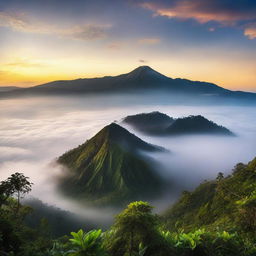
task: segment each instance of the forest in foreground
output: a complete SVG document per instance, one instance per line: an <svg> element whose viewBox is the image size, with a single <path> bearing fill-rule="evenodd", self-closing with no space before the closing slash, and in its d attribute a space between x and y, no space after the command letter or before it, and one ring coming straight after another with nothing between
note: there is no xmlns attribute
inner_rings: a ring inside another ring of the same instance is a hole
<svg viewBox="0 0 256 256"><path fill-rule="evenodd" d="M252 256L256 255L256 158L247 164L240 163L236 165L231 174L225 177L222 173L218 174L215 180L203 182L192 192L184 191L180 199L165 212L160 215L155 214L152 207L149 203L141 201L132 202L119 214L115 218L114 224L108 230L94 229L79 229L59 237L55 236L47 218L41 218L38 225L32 225L28 220L33 212L33 208L21 202L21 198L32 190L33 184L21 173L15 173L0 183L0 255L35 256L101 256L105 255L114 256L162 256L171 255L184 256Z"/></svg>

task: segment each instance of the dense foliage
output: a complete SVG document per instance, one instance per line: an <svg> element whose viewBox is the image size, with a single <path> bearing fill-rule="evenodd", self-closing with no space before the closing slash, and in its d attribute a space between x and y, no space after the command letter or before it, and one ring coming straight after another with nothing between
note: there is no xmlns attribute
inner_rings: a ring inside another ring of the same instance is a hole
<svg viewBox="0 0 256 256"><path fill-rule="evenodd" d="M114 256L123 255L132 255L138 251L140 244L147 247L145 255L166 255L167 251L166 245L161 237L161 234L158 229L159 225L158 217L151 212L152 208L149 204L145 202L140 201L138 202L134 202L128 205L128 207L116 217L115 223L111 229L107 232L107 236L106 247L109 253Z"/></svg>
<svg viewBox="0 0 256 256"><path fill-rule="evenodd" d="M238 164L230 175L225 178L223 174L219 173L216 180L203 183L193 192L184 192L180 200L161 217L152 212L153 207L146 202L138 201L129 204L121 213L116 216L113 226L104 232L100 230L85 231L81 229L53 240L44 219L36 226L32 228L25 224L24 219L32 210L29 206L20 205L19 211L17 211L17 198L14 198L15 192L11 193L5 180L0 185L1 198L0 217L0 255L33 256L252 256L256 255L255 225L256 201L256 158L247 165ZM28 182L28 177L19 176Z"/></svg>
<svg viewBox="0 0 256 256"><path fill-rule="evenodd" d="M232 174L224 178L223 174L219 173L215 181L207 181L198 186L193 192L184 191L180 200L165 213L164 217L168 227L171 229L180 228L190 231L195 229L204 227L211 230L224 229L231 231L238 230L244 233L250 233L255 236L256 228L256 158L246 165L242 164L237 164L232 173Z"/></svg>
<svg viewBox="0 0 256 256"><path fill-rule="evenodd" d="M32 229L24 224L24 218L33 210L29 207L20 205L20 200L23 195L31 191L32 184L27 176L26 178L22 173L16 173L11 175L8 179L0 183L0 196L1 200L0 211L0 255L11 255L32 256L34 251L35 253L45 251L52 243L48 235L48 231L45 227L43 220L37 228L38 229Z"/></svg>

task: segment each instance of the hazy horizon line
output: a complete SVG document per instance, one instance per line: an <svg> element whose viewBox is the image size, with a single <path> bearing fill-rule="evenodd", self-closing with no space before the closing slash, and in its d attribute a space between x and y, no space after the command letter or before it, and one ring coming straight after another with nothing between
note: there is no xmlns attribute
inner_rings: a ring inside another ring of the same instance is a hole
<svg viewBox="0 0 256 256"><path fill-rule="evenodd" d="M83 79L92 79L108 77L115 77L121 75L127 74L132 72L137 69L141 67L148 67L157 72L171 79L184 79L192 81L209 83L214 84L225 89L231 90L234 91L240 91L247 92L256 93L256 88L251 90L248 88L244 88L241 86L242 87L238 89L237 87L233 88L231 87L227 87L210 81L200 80L189 79L184 77L176 77L163 74L155 69L148 65L140 65L127 72L118 74L114 74L106 75L100 73L96 76L75 77L68 79L58 79L48 80L44 82L43 81L41 82L35 83L29 81L26 83L32 83L34 84L26 86L17 84L7 85L1 85L0 83L0 88L9 87L25 88L29 88L42 85L45 84L58 81L69 81Z"/></svg>

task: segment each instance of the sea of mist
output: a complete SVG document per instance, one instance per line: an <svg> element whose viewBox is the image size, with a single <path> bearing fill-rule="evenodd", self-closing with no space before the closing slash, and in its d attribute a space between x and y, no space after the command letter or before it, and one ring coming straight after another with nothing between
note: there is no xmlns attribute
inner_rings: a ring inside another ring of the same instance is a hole
<svg viewBox="0 0 256 256"><path fill-rule="evenodd" d="M114 121L120 122L122 118L128 115L144 112L159 111L167 114L175 118L191 115L202 115L215 122L228 128L235 133L236 137L212 136L205 135L169 137L151 137L134 130L130 126L125 126L130 131L146 141L166 148L170 152L148 154L156 163L156 171L171 183L170 190L165 196L156 201L152 202L156 207L156 211L162 211L175 201L183 190L191 190L204 180L215 178L218 172L229 173L237 162L248 162L256 156L256 123L255 106L218 105L214 104L209 105L175 101L168 97L149 95L117 95L54 97L31 97L0 100L0 180L6 179L9 175L15 172L23 172L34 183L31 196L38 198L44 202L75 213L81 217L104 224L111 222L118 209L107 208L99 210L85 205L81 206L76 201L65 198L56 189L56 179L61 172L61 168L53 164L56 158L68 150L77 146L93 136L106 125Z"/></svg>

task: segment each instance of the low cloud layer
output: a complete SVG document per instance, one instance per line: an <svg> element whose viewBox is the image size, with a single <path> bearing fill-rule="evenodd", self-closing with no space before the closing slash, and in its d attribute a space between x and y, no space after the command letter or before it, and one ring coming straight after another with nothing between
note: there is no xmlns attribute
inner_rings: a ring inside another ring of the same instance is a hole
<svg viewBox="0 0 256 256"><path fill-rule="evenodd" d="M170 153L149 155L159 163L155 170L173 183L173 191L160 200L152 203L159 209L163 209L176 199L182 189L192 189L205 179L210 179L215 177L220 170L228 174L237 162L247 162L256 156L256 120L254 107L210 106L191 106L171 105L161 97L152 104L152 96L118 95L113 96L69 97L32 98L0 100L1 118L0 126L1 130L0 139L0 180L5 179L13 172L22 172L29 176L34 184L31 194L50 204L76 213L87 218L91 217L97 220L107 221L111 220L116 211L112 209L98 210L86 206L82 207L75 202L67 199L60 195L56 189L55 179L61 172L60 168L51 164L56 158L68 150L77 146L90 138L106 125L116 120L120 120L127 115L157 110L165 113L173 117L177 117L200 114L230 129L239 136L230 138L206 136L187 136L164 138L146 136L128 127L128 129L146 141L169 149Z"/></svg>

